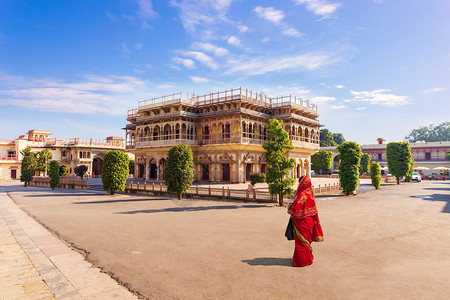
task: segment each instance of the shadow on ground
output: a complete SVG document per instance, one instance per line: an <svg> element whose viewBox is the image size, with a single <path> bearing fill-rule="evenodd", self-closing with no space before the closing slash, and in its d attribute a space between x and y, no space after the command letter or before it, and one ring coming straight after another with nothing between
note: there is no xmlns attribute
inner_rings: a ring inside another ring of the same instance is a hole
<svg viewBox="0 0 450 300"><path fill-rule="evenodd" d="M209 206L187 207L176 207L161 209L138 210L133 211L119 212L115 213L118 214L131 214L150 213L173 212L205 211L210 210L221 210L232 209L249 208L253 208L268 207L265 205L244 205L240 206L234 205L225 205L221 206Z"/></svg>
<svg viewBox="0 0 450 300"><path fill-rule="evenodd" d="M450 194L434 194L430 195L426 195L414 196L409 196L415 198L420 198L424 200L431 201L440 201L447 202L442 211L444 213L450 213ZM432 189L434 188L430 188L428 189ZM439 188L436 190L440 190Z"/></svg>
<svg viewBox="0 0 450 300"><path fill-rule="evenodd" d="M84 201L73 202L73 204L100 204L117 203L126 202L124 203L131 202L139 202L152 201L156 201L169 200L166 198L138 198L136 199L122 199L110 200L92 201L88 201L82 202Z"/></svg>
<svg viewBox="0 0 450 300"><path fill-rule="evenodd" d="M291 258L278 258L266 257L262 257L260 258L256 258L248 260L242 260L242 262L246 263L251 266L285 266L292 267L293 265L293 259Z"/></svg>

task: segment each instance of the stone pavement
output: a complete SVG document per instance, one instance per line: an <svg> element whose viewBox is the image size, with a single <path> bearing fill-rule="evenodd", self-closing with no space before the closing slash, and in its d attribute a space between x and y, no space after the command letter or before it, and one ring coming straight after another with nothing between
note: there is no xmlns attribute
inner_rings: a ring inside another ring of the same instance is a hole
<svg viewBox="0 0 450 300"><path fill-rule="evenodd" d="M108 275L102 272L84 259L82 255L74 251L17 207L5 192L0 190L0 299L109 299L113 298L122 299L137 299L127 289L120 285Z"/></svg>

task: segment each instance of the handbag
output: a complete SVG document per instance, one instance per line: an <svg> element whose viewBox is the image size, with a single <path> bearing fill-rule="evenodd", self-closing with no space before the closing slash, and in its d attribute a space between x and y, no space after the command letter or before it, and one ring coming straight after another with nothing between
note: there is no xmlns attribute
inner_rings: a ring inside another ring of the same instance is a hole
<svg viewBox="0 0 450 300"><path fill-rule="evenodd" d="M289 218L289 219L285 233L287 240L293 240L295 239L294 234L294 230L293 226L294 226L291 218Z"/></svg>

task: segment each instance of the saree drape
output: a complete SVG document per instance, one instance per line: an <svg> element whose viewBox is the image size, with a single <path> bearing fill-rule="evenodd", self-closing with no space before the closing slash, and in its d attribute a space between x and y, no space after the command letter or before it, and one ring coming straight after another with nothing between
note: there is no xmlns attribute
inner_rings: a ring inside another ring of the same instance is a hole
<svg viewBox="0 0 450 300"><path fill-rule="evenodd" d="M311 180L307 176L303 177L298 186L295 199L290 209L291 219L293 220L295 236L295 248L293 258L293 262L294 266L306 266L312 264L314 258L312 251L311 243L323 241L323 232L320 223L317 209L312 189Z"/></svg>

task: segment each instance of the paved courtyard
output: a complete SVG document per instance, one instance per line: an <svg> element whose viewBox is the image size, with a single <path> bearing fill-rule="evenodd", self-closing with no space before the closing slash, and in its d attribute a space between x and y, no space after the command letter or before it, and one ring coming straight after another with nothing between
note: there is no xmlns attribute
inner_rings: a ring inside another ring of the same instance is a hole
<svg viewBox="0 0 450 300"><path fill-rule="evenodd" d="M8 194L21 208L87 257L89 261L130 289L147 298L197 299L202 298L245 299L282 299L305 298L321 299L374 298L446 299L450 293L450 182L422 182L397 185L391 184L383 185L380 191L371 191L353 196L323 195L316 197L326 241L313 244L315 260L313 265L305 268L291 268L294 244L285 239L284 232L288 217L286 209L264 204L211 200L177 200L170 198L135 195L108 195L102 192L57 190L34 188L27 190L15 186L6 187Z"/></svg>

